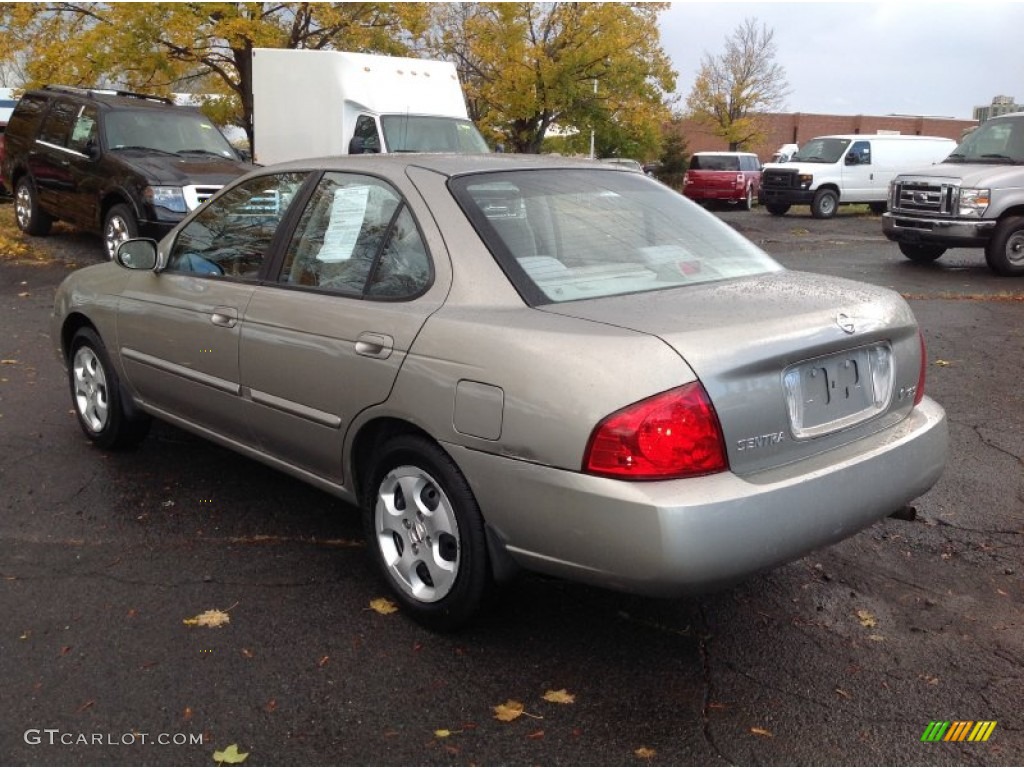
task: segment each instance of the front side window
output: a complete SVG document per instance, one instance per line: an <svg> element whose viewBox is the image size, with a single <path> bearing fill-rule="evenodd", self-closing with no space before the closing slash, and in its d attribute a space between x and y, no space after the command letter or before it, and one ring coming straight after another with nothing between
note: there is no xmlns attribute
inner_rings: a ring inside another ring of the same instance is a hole
<svg viewBox="0 0 1024 768"><path fill-rule="evenodd" d="M425 290L430 280L430 264L425 246L411 214L397 191L384 182L374 178L355 174L327 173L320 182L301 217L287 252L280 280L284 283L335 291L353 296L393 299L411 298Z"/></svg>
<svg viewBox="0 0 1024 768"><path fill-rule="evenodd" d="M81 109L73 126L68 146L79 153L88 154L90 147L95 146L97 138L97 116L96 109L91 106L86 106Z"/></svg>
<svg viewBox="0 0 1024 768"><path fill-rule="evenodd" d="M260 176L234 186L206 205L177 235L169 256L167 270L252 281L257 280L273 238L295 195L306 178L306 174L297 172Z"/></svg>
<svg viewBox="0 0 1024 768"><path fill-rule="evenodd" d="M354 137L362 140L364 152L371 153L377 153L381 152L381 144L376 122L372 116L366 115L360 115L357 120L354 132Z"/></svg>
<svg viewBox="0 0 1024 768"><path fill-rule="evenodd" d="M456 178L449 183L458 202L523 299L533 305L665 289L776 271L782 268L748 240L677 193L642 175L583 169L559 169L478 174Z"/></svg>
<svg viewBox="0 0 1024 768"><path fill-rule="evenodd" d="M849 164L868 165L871 163L871 150L870 143L866 141L858 141L853 143L847 157L857 158Z"/></svg>

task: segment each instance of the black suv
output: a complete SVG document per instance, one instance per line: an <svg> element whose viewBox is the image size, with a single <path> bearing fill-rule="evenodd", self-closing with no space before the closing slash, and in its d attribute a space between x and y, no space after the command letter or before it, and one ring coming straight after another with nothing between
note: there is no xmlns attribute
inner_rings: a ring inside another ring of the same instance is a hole
<svg viewBox="0 0 1024 768"><path fill-rule="evenodd" d="M217 128L196 109L177 106L167 99L122 91L92 90L53 85L24 93L12 114L5 135L5 150L0 174L14 197L17 226L30 235L47 235L54 220L63 220L75 226L102 234L107 254L111 258L119 243L134 236L159 238L226 183L253 168L243 161Z"/></svg>

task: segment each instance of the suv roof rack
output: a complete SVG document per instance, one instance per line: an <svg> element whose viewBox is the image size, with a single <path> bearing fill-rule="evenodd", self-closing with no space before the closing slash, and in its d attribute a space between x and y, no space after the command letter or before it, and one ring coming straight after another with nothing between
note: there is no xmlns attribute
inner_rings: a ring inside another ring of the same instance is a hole
<svg viewBox="0 0 1024 768"><path fill-rule="evenodd" d="M144 94L125 90L92 88L84 88L75 86L48 84L43 87L44 90L56 91L89 96L104 96L102 95L130 98L160 102L174 106L174 101L168 98L149 94Z"/></svg>

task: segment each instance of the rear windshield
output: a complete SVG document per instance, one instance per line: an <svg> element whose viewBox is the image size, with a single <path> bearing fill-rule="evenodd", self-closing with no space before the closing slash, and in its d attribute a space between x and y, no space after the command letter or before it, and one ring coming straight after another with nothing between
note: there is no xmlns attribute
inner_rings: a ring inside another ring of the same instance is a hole
<svg viewBox="0 0 1024 768"><path fill-rule="evenodd" d="M781 270L780 266L756 246L716 218L671 189L643 175L602 170L560 169L486 173L456 178L449 182L455 197L496 259L526 302L535 305L665 289Z"/></svg>
<svg viewBox="0 0 1024 768"><path fill-rule="evenodd" d="M689 170L729 171L736 171L740 170L740 164L739 157L734 155L693 155L689 166Z"/></svg>

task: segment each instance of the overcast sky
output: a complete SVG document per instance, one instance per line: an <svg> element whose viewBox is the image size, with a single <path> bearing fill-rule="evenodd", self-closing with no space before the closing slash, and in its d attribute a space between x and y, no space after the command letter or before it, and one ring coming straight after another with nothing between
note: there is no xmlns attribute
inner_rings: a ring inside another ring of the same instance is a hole
<svg viewBox="0 0 1024 768"><path fill-rule="evenodd" d="M718 2L676 2L660 16L662 43L678 74L677 92L684 106L705 53L721 54L727 37L747 18L755 18L774 31L777 50L776 61L785 68L790 90L786 111L837 114L907 114L973 118L973 107L988 104L996 94L1015 97L1018 104L1024 103L1024 2L995 2L991 0L963 0L959 2L892 0L885 2Z"/></svg>

